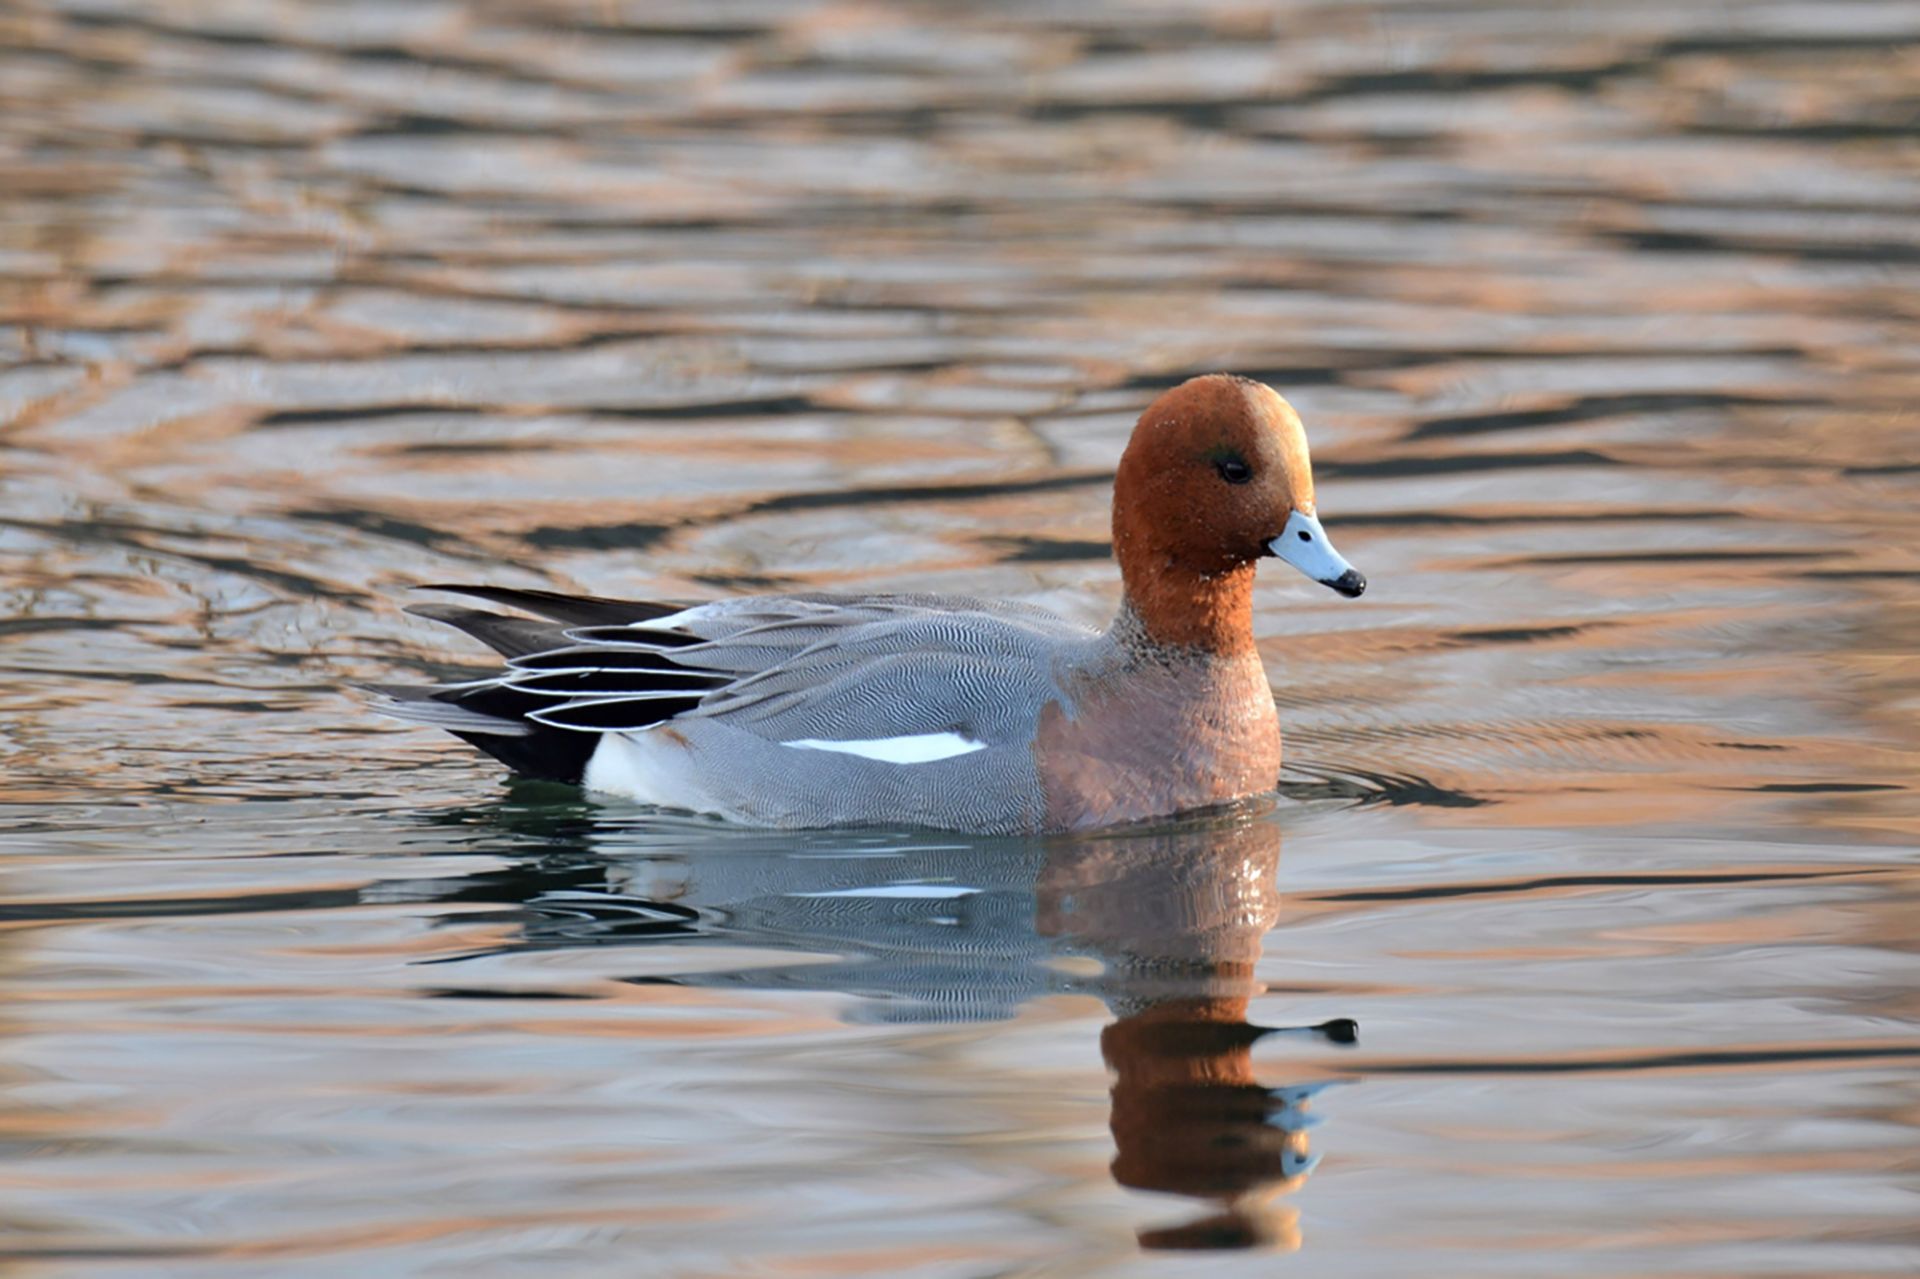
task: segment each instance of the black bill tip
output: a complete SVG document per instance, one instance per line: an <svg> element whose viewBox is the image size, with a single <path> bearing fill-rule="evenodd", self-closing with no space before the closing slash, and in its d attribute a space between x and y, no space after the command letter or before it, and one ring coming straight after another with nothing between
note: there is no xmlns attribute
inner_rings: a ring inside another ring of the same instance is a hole
<svg viewBox="0 0 1920 1279"><path fill-rule="evenodd" d="M1343 1045L1351 1045L1358 1042L1359 1030L1356 1020L1347 1018L1334 1018L1311 1028L1333 1043Z"/></svg>
<svg viewBox="0 0 1920 1279"><path fill-rule="evenodd" d="M1356 570L1350 568L1339 577L1323 583L1343 595L1350 598L1358 597L1364 593L1367 584L1365 577Z"/></svg>

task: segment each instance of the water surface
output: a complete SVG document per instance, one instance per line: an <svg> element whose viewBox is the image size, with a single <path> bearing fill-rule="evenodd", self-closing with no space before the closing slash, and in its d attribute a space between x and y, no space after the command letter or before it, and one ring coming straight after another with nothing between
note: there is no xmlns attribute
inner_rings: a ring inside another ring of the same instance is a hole
<svg viewBox="0 0 1920 1279"><path fill-rule="evenodd" d="M187 7L33 0L0 13L0 1035L1 1257L19 1275L1272 1275L1872 1276L1920 1269L1920 966L1915 954L1920 598L1920 178L1913 167L1920 19L1902 3L1075 6L262 2ZM1133 415L1164 385L1220 367L1271 380L1308 420L1327 527L1373 585L1358 603L1270 572L1255 619L1288 739L1276 801L1099 838L1018 843L893 830L762 835L520 785L448 738L375 719L348 685L449 674L480 654L399 611L411 584L454 579L694 599L765 589L934 589L1023 597L1097 623L1113 609L1106 488Z"/></svg>

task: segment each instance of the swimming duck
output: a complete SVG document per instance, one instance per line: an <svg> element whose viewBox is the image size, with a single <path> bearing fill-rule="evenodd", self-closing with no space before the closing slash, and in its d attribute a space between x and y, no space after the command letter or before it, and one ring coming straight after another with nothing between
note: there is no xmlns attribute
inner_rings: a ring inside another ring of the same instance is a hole
<svg viewBox="0 0 1920 1279"><path fill-rule="evenodd" d="M449 730L522 774L764 828L907 824L986 834L1040 834L1105 827L1243 799L1274 789L1281 761L1281 730L1251 626L1256 561L1274 555L1347 597L1361 595L1366 581L1332 546L1317 516L1306 437L1296 411L1270 387L1235 375L1194 377L1159 396L1139 418L1116 473L1111 523L1125 593L1114 621L1100 632L1023 603L921 594L752 596L687 606L479 586L429 587L521 610L533 618L446 604L409 610L464 630L505 657L505 670L490 678L442 687L380 687L385 713Z"/></svg>

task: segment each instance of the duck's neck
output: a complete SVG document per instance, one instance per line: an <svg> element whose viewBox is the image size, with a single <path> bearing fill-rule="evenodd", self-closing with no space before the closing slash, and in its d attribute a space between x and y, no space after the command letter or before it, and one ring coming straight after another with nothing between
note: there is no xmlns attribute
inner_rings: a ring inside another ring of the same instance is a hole
<svg viewBox="0 0 1920 1279"><path fill-rule="evenodd" d="M1144 570L1123 560L1124 604L1113 628L1117 638L1135 638L1128 631L1155 647L1208 658L1231 659L1245 657L1256 652L1252 622L1252 604L1255 568L1249 561L1211 574L1192 570L1175 563L1163 563Z"/></svg>

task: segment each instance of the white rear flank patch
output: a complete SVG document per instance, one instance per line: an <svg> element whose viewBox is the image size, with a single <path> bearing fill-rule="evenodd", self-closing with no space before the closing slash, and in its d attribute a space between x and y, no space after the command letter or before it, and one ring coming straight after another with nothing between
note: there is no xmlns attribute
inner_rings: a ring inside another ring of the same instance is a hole
<svg viewBox="0 0 1920 1279"><path fill-rule="evenodd" d="M611 794L649 804L705 812L719 812L720 806L700 786L683 739L664 737L652 731L603 733L586 767L581 784L588 790Z"/></svg>
<svg viewBox="0 0 1920 1279"><path fill-rule="evenodd" d="M797 739L780 743L790 748L836 752L878 761L899 764L915 764L939 761L984 749L985 743L952 731L946 732L860 740Z"/></svg>

